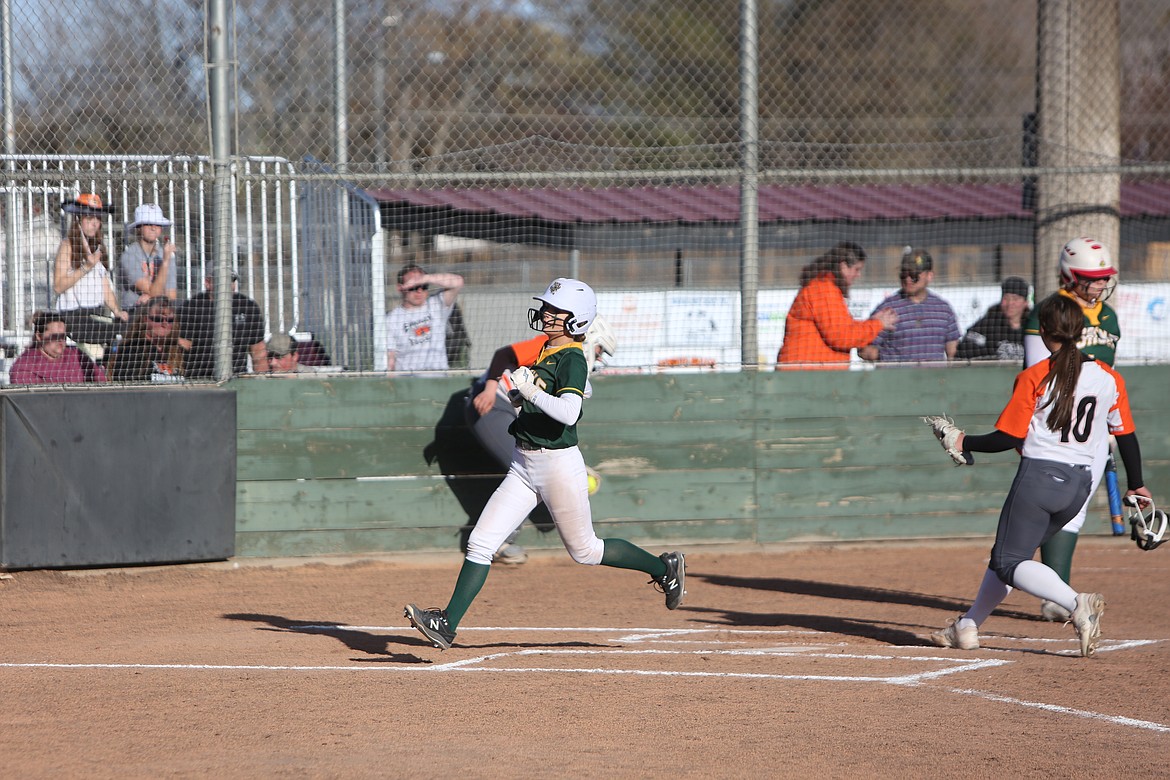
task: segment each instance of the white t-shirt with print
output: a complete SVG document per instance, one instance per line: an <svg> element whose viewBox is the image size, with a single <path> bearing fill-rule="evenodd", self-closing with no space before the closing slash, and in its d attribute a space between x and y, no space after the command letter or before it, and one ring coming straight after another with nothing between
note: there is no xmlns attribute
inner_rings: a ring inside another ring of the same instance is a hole
<svg viewBox="0 0 1170 780"><path fill-rule="evenodd" d="M428 298L424 306L416 308L397 307L386 318L387 351L395 353L395 371L421 371L444 370L448 368L446 345L447 323L454 306L444 305L442 292Z"/></svg>

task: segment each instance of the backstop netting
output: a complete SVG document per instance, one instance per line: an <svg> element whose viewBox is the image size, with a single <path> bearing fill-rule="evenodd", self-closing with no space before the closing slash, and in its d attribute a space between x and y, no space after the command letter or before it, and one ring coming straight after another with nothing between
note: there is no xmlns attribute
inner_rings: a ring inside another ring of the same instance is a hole
<svg viewBox="0 0 1170 780"><path fill-rule="evenodd" d="M207 271L227 263L263 317L263 342L288 333L315 371L385 371L388 351L387 318L403 299L395 277L408 263L464 280L445 350L447 371L481 372L498 346L529 336L525 311L553 277L578 276L592 285L621 345L608 371L771 367L778 357L803 266L842 240L864 246L868 259L847 300L851 316L861 320L898 287L906 247L930 252L933 291L948 302L963 334L1001 300L1005 279L1023 279L1033 303L1056 289L1059 247L1074 236L1091 235L1105 243L1121 273L1109 302L1121 324L1119 364L1170 360L1170 97L1170 11L1157 0L910 2L614 2L318 3L278 0L244 4L71 1L49 5L18 0L10 7L3 306L6 370L31 341L30 314L60 305L54 271L60 239L72 222L60 209L82 192L98 192L117 212L103 223L111 276L135 239L134 212L145 202L162 206L178 246L176 306L201 292ZM216 134L230 139L230 159L212 159ZM226 35L230 57L213 59L214 37ZM227 70L227 93L217 93L212 75ZM246 355L244 371L257 370L262 350ZM872 367L854 350L849 366Z"/></svg>

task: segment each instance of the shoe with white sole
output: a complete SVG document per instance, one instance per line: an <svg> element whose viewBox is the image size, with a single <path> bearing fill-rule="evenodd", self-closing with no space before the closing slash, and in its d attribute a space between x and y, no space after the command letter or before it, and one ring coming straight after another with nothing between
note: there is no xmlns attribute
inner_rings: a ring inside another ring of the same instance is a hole
<svg viewBox="0 0 1170 780"><path fill-rule="evenodd" d="M1076 607L1072 613L1071 618L1080 641L1081 653L1083 657L1090 657L1094 655L1099 645L1101 632L1100 620L1105 608L1105 599L1101 593L1081 593L1076 596Z"/></svg>
<svg viewBox="0 0 1170 780"><path fill-rule="evenodd" d="M949 620L945 628L931 633L930 638L935 645L940 647L967 650L976 650L980 648L977 626L973 625L965 627L959 627L960 616Z"/></svg>

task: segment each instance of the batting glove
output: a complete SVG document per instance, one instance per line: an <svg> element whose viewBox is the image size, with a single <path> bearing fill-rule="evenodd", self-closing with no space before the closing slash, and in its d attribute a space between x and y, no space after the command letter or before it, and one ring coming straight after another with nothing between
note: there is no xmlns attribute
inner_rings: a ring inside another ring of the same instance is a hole
<svg viewBox="0 0 1170 780"><path fill-rule="evenodd" d="M531 401L540 390L537 384L537 376L533 370L526 366L522 366L512 372L510 377L516 393L526 400Z"/></svg>

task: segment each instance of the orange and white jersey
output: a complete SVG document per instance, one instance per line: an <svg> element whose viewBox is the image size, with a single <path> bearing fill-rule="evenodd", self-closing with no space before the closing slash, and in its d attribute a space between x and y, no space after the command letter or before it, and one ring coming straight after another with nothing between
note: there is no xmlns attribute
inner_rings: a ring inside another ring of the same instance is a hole
<svg viewBox="0 0 1170 780"><path fill-rule="evenodd" d="M996 423L995 428L1011 436L1024 439L1021 456L1080 465L1092 465L1097 453L1106 452L1108 435L1134 433L1134 426L1124 382L1121 376L1111 368L1096 361L1083 362L1076 388L1071 424L1065 429L1054 431L1048 429L1047 420L1053 406L1046 406L1051 394L1042 382L1050 369L1050 360L1044 360L1020 372L1016 379L1012 396Z"/></svg>

